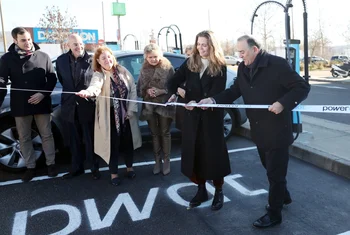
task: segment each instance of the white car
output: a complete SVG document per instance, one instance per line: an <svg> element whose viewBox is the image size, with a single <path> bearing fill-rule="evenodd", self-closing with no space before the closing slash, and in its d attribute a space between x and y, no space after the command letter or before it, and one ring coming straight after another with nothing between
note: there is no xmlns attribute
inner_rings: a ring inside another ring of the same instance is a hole
<svg viewBox="0 0 350 235"><path fill-rule="evenodd" d="M236 65L238 66L240 62L241 64L242 60L242 59L238 57L234 56L225 56L226 64L229 65Z"/></svg>

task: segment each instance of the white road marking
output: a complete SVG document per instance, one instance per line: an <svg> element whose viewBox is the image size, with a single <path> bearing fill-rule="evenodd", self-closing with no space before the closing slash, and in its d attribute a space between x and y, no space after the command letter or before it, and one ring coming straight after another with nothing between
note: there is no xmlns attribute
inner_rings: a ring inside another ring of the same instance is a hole
<svg viewBox="0 0 350 235"><path fill-rule="evenodd" d="M311 86L323 87L323 88L338 89L348 89L348 88L336 86L321 85L319 85L314 84Z"/></svg>
<svg viewBox="0 0 350 235"><path fill-rule="evenodd" d="M33 178L31 181L31 182L36 181L40 181L44 180L53 179L61 177L68 172L64 172L66 173L61 173L59 174L55 177L42 176ZM3 186L17 184L23 183L22 180L12 180L10 181L0 182L0 187ZM232 153L237 152L247 151L256 149L255 145L254 147L250 147L235 149L228 150L228 153ZM145 162L138 162L133 164L133 167L137 167L144 166L153 165L154 163L154 161L147 161ZM181 159L181 157L177 157L175 158L171 158L170 161L173 162L180 161ZM99 168L100 172L104 171L108 171L110 169L107 167ZM126 167L125 163L124 165L119 165L118 168L121 169L126 168ZM85 170L85 173L91 173L91 170Z"/></svg>
<svg viewBox="0 0 350 235"><path fill-rule="evenodd" d="M345 232L337 235L350 235L350 231Z"/></svg>

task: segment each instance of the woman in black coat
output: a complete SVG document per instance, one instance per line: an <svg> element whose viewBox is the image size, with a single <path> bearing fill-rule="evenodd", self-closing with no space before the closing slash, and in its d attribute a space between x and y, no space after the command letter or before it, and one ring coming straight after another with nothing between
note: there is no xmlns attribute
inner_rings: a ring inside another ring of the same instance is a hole
<svg viewBox="0 0 350 235"><path fill-rule="evenodd" d="M182 173L191 179L194 183L198 184L198 189L197 193L190 203L189 207L197 207L203 202L208 200L208 195L205 186L206 180L212 180L216 189L212 205L212 210L219 210L223 205L223 197L222 186L224 181L223 178L231 172L227 149L223 131L223 109L212 109L204 110L185 105L185 111L182 129L182 156L181 167ZM225 89L227 71L222 51L217 41L214 37L212 31L203 31L196 35L195 45L192 56L184 62L184 63L169 81L168 86L168 90L170 94L174 94L181 85L186 81L185 94L185 102L189 104L199 102L201 99L209 97L219 93ZM176 95L172 95L169 101L175 101Z"/></svg>

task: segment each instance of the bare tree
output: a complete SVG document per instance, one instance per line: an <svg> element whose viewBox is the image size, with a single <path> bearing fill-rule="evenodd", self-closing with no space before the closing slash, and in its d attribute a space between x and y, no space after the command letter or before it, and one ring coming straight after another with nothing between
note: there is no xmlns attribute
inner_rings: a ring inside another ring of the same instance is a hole
<svg viewBox="0 0 350 235"><path fill-rule="evenodd" d="M347 29L343 34L344 37L347 43L350 43L350 23L349 21L347 28Z"/></svg>
<svg viewBox="0 0 350 235"><path fill-rule="evenodd" d="M45 30L45 36L48 41L52 43L56 43L60 44L62 52L64 49L64 44L69 34L73 32L73 29L77 27L77 22L75 16L71 17L68 13L67 9L63 14L57 6L53 6L50 8L46 6L46 11L43 16L39 21L39 27Z"/></svg>
<svg viewBox="0 0 350 235"><path fill-rule="evenodd" d="M284 28L283 22L281 25L281 19L283 19L283 11L280 7L270 3L261 7L257 13L258 14L256 20L255 26L256 30L254 30L259 37L262 44L262 48L267 51L272 52L276 50L276 44L279 40L279 36L275 33Z"/></svg>
<svg viewBox="0 0 350 235"><path fill-rule="evenodd" d="M235 49L235 45L231 40L230 42L227 38L226 41L221 43L221 45L224 55L234 55Z"/></svg>
<svg viewBox="0 0 350 235"><path fill-rule="evenodd" d="M319 26L318 30L313 33L310 38L309 43L310 56L315 56L315 55L327 58L329 57L328 53L331 42L327 36L325 34L324 26L320 18L319 21Z"/></svg>

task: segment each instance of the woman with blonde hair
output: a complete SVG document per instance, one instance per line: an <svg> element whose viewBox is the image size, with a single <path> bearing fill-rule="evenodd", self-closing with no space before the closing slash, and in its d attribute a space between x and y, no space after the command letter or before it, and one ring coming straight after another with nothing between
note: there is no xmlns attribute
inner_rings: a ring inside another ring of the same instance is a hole
<svg viewBox="0 0 350 235"><path fill-rule="evenodd" d="M159 47L155 44L149 44L144 49L144 57L145 59L140 72L137 86L138 96L143 98L144 101L159 103L166 103L170 97L167 90L167 81L173 76L174 72L173 68L169 60L163 56L163 54ZM174 107L168 106L168 107L152 105L153 104L144 104L141 113L140 120L147 120L149 128L151 132L153 145L153 149L155 160L155 165L153 170L153 174L159 174L161 170L161 152L163 152L163 161L162 172L164 176L170 173L170 159L171 143L170 126L175 115L175 111Z"/></svg>
<svg viewBox="0 0 350 235"><path fill-rule="evenodd" d="M108 47L102 46L97 49L93 58L93 65L94 73L91 80L90 86L85 90L81 90L77 95L84 98L89 97L96 97L95 126L95 133L94 144L95 152L108 163L111 175L111 183L114 185L119 185L121 180L118 174L118 159L121 152L125 153L124 157L127 168L126 176L132 180L136 175L132 167L133 163L133 150L140 147L142 143L140 131L138 126L137 113L137 103L123 99L133 100L137 99L135 83L132 75L127 69L118 64L112 52Z"/></svg>
<svg viewBox="0 0 350 235"><path fill-rule="evenodd" d="M224 113L223 109L210 109L204 110L187 105L183 116L182 133L182 152L181 167L182 173L188 177L198 185L198 190L195 196L190 202L190 208L199 206L203 202L208 200L208 194L205 185L207 180L212 180L216 189L212 204L212 210L218 210L222 208L223 204L223 195L222 186L224 182L224 177L231 173L230 163L223 131L223 121ZM196 37L192 55L183 63L169 82L168 87L169 93L174 94L180 85L186 82L184 98L186 103L190 104L198 102L204 98L214 96L224 90L226 85L227 69L221 47L211 31L201 31ZM172 95L169 101L171 102L176 99L176 95Z"/></svg>

